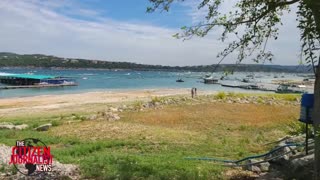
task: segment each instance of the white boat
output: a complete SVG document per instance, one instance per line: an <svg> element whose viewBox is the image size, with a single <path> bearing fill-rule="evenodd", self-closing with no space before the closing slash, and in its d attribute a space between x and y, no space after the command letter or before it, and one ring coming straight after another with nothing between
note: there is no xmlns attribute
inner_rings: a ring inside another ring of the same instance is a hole
<svg viewBox="0 0 320 180"><path fill-rule="evenodd" d="M211 76L210 77L204 78L204 83L207 84L217 84L219 81L220 80L215 78Z"/></svg>

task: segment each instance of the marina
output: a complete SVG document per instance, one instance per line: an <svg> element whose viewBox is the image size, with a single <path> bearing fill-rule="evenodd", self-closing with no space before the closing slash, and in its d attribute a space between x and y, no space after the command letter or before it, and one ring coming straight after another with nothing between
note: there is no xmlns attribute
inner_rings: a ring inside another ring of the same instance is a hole
<svg viewBox="0 0 320 180"><path fill-rule="evenodd" d="M0 90L18 89L34 88L49 88L56 87L71 86L77 86L77 84L75 83L73 84L49 84L35 85L31 85L15 86L0 86Z"/></svg>
<svg viewBox="0 0 320 180"><path fill-rule="evenodd" d="M221 72L212 73L200 72L191 72L185 71L175 72L153 71L115 70L98 70L76 69L46 69L36 68L32 69L28 68L0 68L0 98L15 97L20 97L57 94L65 93L70 94L77 93L122 90L147 90L168 88L171 89L187 89L195 87L201 91L232 92L265 93L275 93L280 84L293 84L300 87L300 89L312 92L312 88L313 80L306 74L283 73L276 79L272 78L278 73L266 72L238 72L226 76ZM204 78L214 80L212 84L204 84ZM251 81L247 83L242 81L245 78L249 78ZM303 79L309 78L308 82Z"/></svg>
<svg viewBox="0 0 320 180"><path fill-rule="evenodd" d="M6 86L0 86L0 89L12 89L33 88L45 88L54 87L73 86L77 86L78 84L73 79L65 77L60 77L44 75L24 74L23 74L22 74L0 73L0 83L4 84Z"/></svg>

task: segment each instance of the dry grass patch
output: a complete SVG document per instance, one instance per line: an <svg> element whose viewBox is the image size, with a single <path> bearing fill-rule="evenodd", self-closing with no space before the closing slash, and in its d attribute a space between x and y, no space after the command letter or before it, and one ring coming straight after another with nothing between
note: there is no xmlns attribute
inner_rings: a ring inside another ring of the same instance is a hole
<svg viewBox="0 0 320 180"><path fill-rule="evenodd" d="M135 124L123 122L111 122L100 120L102 121L86 121L79 123L72 124L56 127L51 129L50 133L55 136L76 137L83 140L91 139L89 140L143 140L155 142L169 141L172 143L186 142L187 143L194 143L191 141L201 140L207 138L196 132L181 130L178 131L170 128L158 127L154 127L146 125L140 124Z"/></svg>
<svg viewBox="0 0 320 180"><path fill-rule="evenodd" d="M99 121L86 121L79 123L54 127L49 133L54 136L77 138L84 140L89 140L93 141L102 140L122 140L155 144L167 143L176 146L180 145L189 147L193 146L194 151L203 152L209 156L232 157L241 157L248 152L257 153L265 151L268 147L262 145L273 141L285 135L282 127L291 121L295 121L298 116L298 107L288 105L282 106L277 106L246 104L210 103L205 104L168 106L161 109L152 109L142 112L122 112L122 120L117 122Z"/></svg>
<svg viewBox="0 0 320 180"><path fill-rule="evenodd" d="M125 118L127 122L133 122L146 125L166 127L178 129L199 130L201 131L206 130L211 130L225 124L231 128L245 125L259 127L263 127L271 125L275 125L288 122L298 118L299 107L289 105L281 106L260 105L250 104L238 104L216 103L205 103L207 104L189 105L170 106L157 110L149 110L145 112L128 112L124 114Z"/></svg>

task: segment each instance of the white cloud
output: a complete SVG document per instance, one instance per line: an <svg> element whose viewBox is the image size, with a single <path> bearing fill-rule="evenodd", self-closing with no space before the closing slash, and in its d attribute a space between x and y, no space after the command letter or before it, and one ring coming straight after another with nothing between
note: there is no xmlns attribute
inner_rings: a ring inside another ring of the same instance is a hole
<svg viewBox="0 0 320 180"><path fill-rule="evenodd" d="M217 36L214 32L210 36L201 39L197 38L187 41L183 41L172 38L173 34L179 31L178 29L171 29L158 26L139 23L133 23L117 21L99 16L100 13L87 9L81 8L72 9L73 6L77 7L74 1L62 1L64 0L50 1L26 0L27 1L9 0L0 0L0 51L5 51L21 53L39 53L50 54L65 57L76 57L94 59L99 59L113 61L128 61L149 64L176 65L189 65L212 64L218 62L216 58L217 52L221 51L226 45L217 40ZM296 64L291 61L295 55L292 51L296 50L296 42L299 38L296 31L285 32L284 38L278 42L281 47L275 48L278 61L275 63L286 64ZM87 21L71 18L65 15L57 13L56 8L67 7L71 13L79 13L95 19L95 21ZM230 63L235 62L234 56L230 56L226 62ZM295 24L291 22L292 19L288 18L290 27ZM293 38L289 36L297 36Z"/></svg>

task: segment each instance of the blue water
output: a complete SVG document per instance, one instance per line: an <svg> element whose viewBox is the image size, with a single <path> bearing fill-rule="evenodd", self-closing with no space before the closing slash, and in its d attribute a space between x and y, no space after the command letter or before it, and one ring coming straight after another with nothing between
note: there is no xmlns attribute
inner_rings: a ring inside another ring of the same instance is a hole
<svg viewBox="0 0 320 180"><path fill-rule="evenodd" d="M229 91L246 91L246 90L226 88L216 84L214 85L207 85L200 82L202 77L208 73L190 72L171 72L149 71L130 71L98 70L62 70L40 69L25 69L7 68L5 69L0 69L0 72L9 73L30 73L43 75L64 76L73 78L78 82L79 86L71 87L44 88L26 89L22 89L0 90L0 98L19 97L42 95L55 94L77 93L82 92L114 90L143 89L168 88L189 88L196 87L200 90ZM230 77L231 80L225 82L229 83L234 83L233 81L238 78L245 77L246 73L238 73ZM266 81L272 78L274 74L263 73L264 78L259 81ZM185 82L181 83L175 81L181 77ZM294 77L296 75L286 74L286 76ZM222 75L217 74L217 78Z"/></svg>

